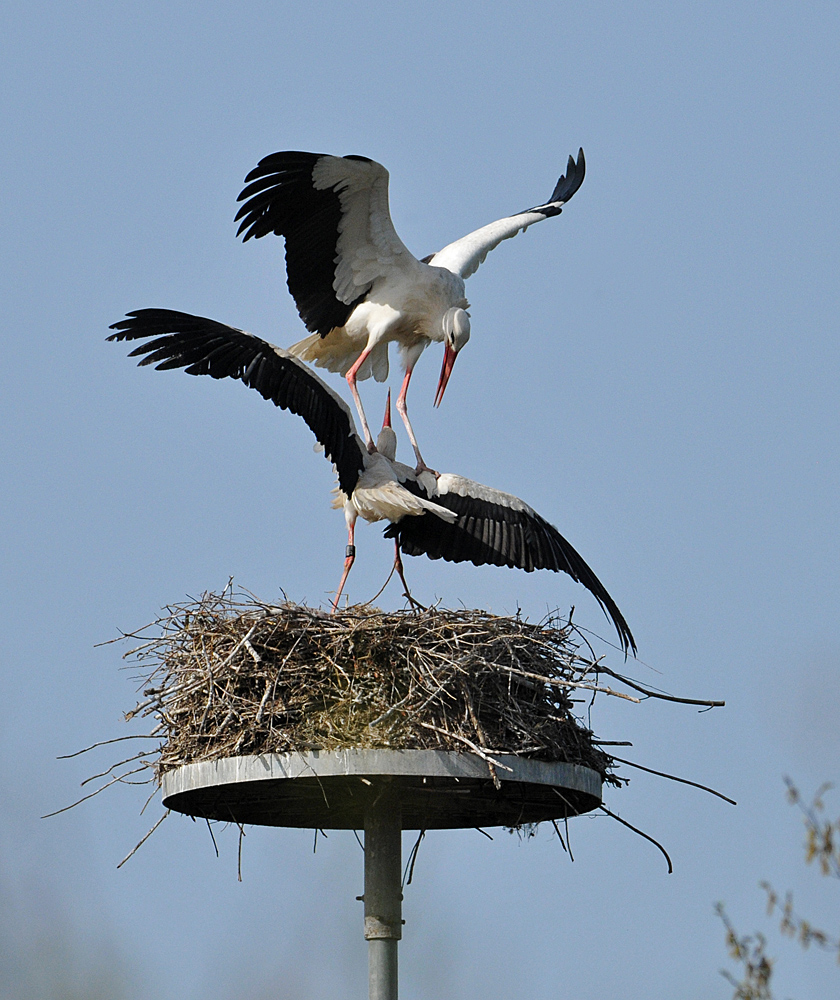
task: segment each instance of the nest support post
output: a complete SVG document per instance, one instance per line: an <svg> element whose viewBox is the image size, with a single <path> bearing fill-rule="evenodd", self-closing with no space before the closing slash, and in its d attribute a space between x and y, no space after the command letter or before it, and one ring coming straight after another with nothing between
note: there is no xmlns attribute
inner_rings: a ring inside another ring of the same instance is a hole
<svg viewBox="0 0 840 1000"><path fill-rule="evenodd" d="M368 942L369 992L370 1000L398 1000L398 943L402 936L401 843L402 826L399 793L390 783L378 783L371 788L371 799L365 811L364 844L364 933Z"/></svg>
<svg viewBox="0 0 840 1000"><path fill-rule="evenodd" d="M340 750L255 755L196 761L162 773L163 806L186 814L225 822L308 829L364 830L364 935L368 942L370 1000L398 1000L398 943L402 936L402 831L514 826L585 814L601 802L601 775L586 765L538 760L497 752L495 758L500 788L492 780L487 759L474 754L444 750L351 748Z"/></svg>

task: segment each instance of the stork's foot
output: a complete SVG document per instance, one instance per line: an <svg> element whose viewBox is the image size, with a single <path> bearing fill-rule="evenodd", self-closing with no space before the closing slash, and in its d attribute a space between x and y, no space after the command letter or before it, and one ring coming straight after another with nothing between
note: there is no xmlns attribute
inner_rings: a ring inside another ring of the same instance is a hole
<svg viewBox="0 0 840 1000"><path fill-rule="evenodd" d="M408 601L414 610L428 610L428 608L414 598L406 587L403 595Z"/></svg>
<svg viewBox="0 0 840 1000"><path fill-rule="evenodd" d="M421 459L415 468L415 476L419 476L423 472L429 473L435 477L435 479L439 479L440 473L427 466Z"/></svg>
<svg viewBox="0 0 840 1000"><path fill-rule="evenodd" d="M373 441L369 441L367 445L367 450L369 454L374 454L377 450L376 445Z"/></svg>

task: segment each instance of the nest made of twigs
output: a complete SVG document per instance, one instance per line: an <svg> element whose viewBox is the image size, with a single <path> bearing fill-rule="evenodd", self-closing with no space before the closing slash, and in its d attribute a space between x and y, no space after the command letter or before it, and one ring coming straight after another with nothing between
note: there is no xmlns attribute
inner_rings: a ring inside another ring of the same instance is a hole
<svg viewBox="0 0 840 1000"><path fill-rule="evenodd" d="M156 775L188 763L238 755L352 748L429 749L468 751L480 754L513 753L537 759L586 765L614 784L611 757L596 745L592 732L575 717L574 702L589 701L596 690L618 693L599 685L600 665L574 625L555 616L540 624L479 611L439 609L386 612L363 605L332 614L292 603L270 605L226 592L170 607L155 624L157 634L128 654L140 667L144 698L127 717L154 716L162 745L155 766Z"/></svg>

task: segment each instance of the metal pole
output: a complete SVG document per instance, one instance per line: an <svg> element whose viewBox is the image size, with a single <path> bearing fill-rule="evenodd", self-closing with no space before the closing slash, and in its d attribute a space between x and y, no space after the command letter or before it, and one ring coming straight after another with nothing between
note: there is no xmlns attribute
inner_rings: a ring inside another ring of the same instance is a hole
<svg viewBox="0 0 840 1000"><path fill-rule="evenodd" d="M401 915L401 819L398 793L391 792L386 784L372 787L373 796L365 814L364 904L365 936L369 944L369 1000L398 1000L398 942L401 937L402 922Z"/></svg>

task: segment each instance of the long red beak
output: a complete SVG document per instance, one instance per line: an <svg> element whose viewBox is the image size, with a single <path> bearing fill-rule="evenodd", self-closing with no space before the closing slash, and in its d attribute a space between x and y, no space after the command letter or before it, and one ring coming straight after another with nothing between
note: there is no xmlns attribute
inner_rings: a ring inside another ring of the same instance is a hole
<svg viewBox="0 0 840 1000"><path fill-rule="evenodd" d="M383 423L383 427L391 427L391 392L389 388L387 395L386 407L385 412Z"/></svg>
<svg viewBox="0 0 840 1000"><path fill-rule="evenodd" d="M442 401L444 393L450 377L458 353L447 344L445 347L444 357L434 403L434 407L438 407Z"/></svg>

